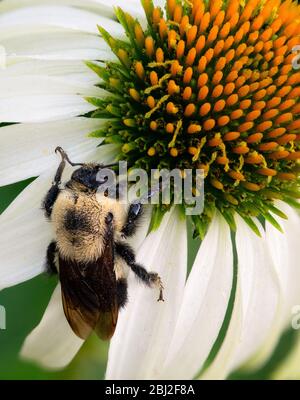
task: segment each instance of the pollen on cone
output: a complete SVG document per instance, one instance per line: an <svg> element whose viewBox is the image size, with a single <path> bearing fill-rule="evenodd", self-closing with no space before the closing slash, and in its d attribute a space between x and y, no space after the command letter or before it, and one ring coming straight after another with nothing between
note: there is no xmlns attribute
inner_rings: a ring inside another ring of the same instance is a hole
<svg viewBox="0 0 300 400"><path fill-rule="evenodd" d="M145 41L146 53L149 57L153 56L154 52L154 41L152 37L148 36L149 37L146 37Z"/></svg>
<svg viewBox="0 0 300 400"><path fill-rule="evenodd" d="M226 104L225 100L224 99L220 99L222 100L218 100L215 104L214 106L214 110L215 112L219 112L221 111L225 108Z"/></svg>
<svg viewBox="0 0 300 400"><path fill-rule="evenodd" d="M150 79L151 85L155 86L156 85L158 84L158 76L156 72L155 71L151 71L150 75Z"/></svg>
<svg viewBox="0 0 300 400"><path fill-rule="evenodd" d="M236 120L242 117L244 113L243 114L243 110L239 109L232 111L230 115L230 119L232 120Z"/></svg>
<svg viewBox="0 0 300 400"><path fill-rule="evenodd" d="M187 101L191 98L192 94L192 88L190 87L186 87L184 90L184 91L182 95L183 99L186 101Z"/></svg>
<svg viewBox="0 0 300 400"><path fill-rule="evenodd" d="M227 125L230 121L230 118L227 116L221 116L218 120L218 124L219 126L223 126Z"/></svg>
<svg viewBox="0 0 300 400"><path fill-rule="evenodd" d="M185 49L185 42L182 40L180 40L177 45L177 54L176 52L177 59L181 59L183 57Z"/></svg>
<svg viewBox="0 0 300 400"><path fill-rule="evenodd" d="M214 128L215 124L215 120L213 119L209 119L205 121L203 125L204 129L208 131L208 130L212 130Z"/></svg>
<svg viewBox="0 0 300 400"><path fill-rule="evenodd" d="M168 123L166 126L166 132L171 134L172 133L174 132L174 125L172 123Z"/></svg>
<svg viewBox="0 0 300 400"><path fill-rule="evenodd" d="M240 132L229 132L225 134L223 138L224 141L233 141L239 138L240 136Z"/></svg>
<svg viewBox="0 0 300 400"><path fill-rule="evenodd" d="M202 116L204 116L208 114L210 112L211 108L211 104L209 103L204 103L200 108L199 114Z"/></svg>
<svg viewBox="0 0 300 400"><path fill-rule="evenodd" d="M204 35L201 35L197 41L196 44L195 48L196 50L196 54L199 55L203 49L205 45L206 41L206 39Z"/></svg>
<svg viewBox="0 0 300 400"><path fill-rule="evenodd" d="M228 96L228 95L232 94L235 89L235 84L232 82L228 83L227 83L224 88L224 94Z"/></svg>
<svg viewBox="0 0 300 400"><path fill-rule="evenodd" d="M207 96L209 92L209 88L206 86L205 86L201 88L198 93L198 98L199 102L200 100L204 100Z"/></svg>
<svg viewBox="0 0 300 400"><path fill-rule="evenodd" d="M154 147L152 147L148 149L147 154L151 157L153 157L156 153L156 151Z"/></svg>
<svg viewBox="0 0 300 400"><path fill-rule="evenodd" d="M203 73L199 75L198 81L197 86L198 84L198 88L200 88L206 85L208 81L208 75L205 73Z"/></svg>
<svg viewBox="0 0 300 400"><path fill-rule="evenodd" d="M142 63L141 62L137 62L135 66L135 70L138 77L142 80L144 79L145 75L145 71Z"/></svg>
<svg viewBox="0 0 300 400"><path fill-rule="evenodd" d="M155 100L153 96L148 96L147 101L147 103L150 109L153 109L155 106Z"/></svg>
<svg viewBox="0 0 300 400"><path fill-rule="evenodd" d="M185 70L183 78L183 83L185 84L189 84L192 78L193 74L193 69L190 67L189 67Z"/></svg>
<svg viewBox="0 0 300 400"><path fill-rule="evenodd" d="M248 136L248 138L246 140L248 144L252 144L257 143L261 141L263 137L263 134L261 133L255 133Z"/></svg>
<svg viewBox="0 0 300 400"><path fill-rule="evenodd" d="M187 117L188 117L192 116L195 112L196 111L196 107L195 105L191 103L192 104L188 104L185 109L184 115Z"/></svg>

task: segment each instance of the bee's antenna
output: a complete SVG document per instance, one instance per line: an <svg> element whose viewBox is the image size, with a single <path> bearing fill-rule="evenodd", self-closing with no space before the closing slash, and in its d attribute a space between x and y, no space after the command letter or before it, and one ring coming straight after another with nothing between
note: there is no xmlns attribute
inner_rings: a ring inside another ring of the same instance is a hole
<svg viewBox="0 0 300 400"><path fill-rule="evenodd" d="M118 163L112 163L114 164L110 164L102 166L101 165L101 169L110 168L118 165Z"/></svg>
<svg viewBox="0 0 300 400"><path fill-rule="evenodd" d="M55 150L55 153L59 152L62 158L62 160L66 160L71 166L82 166L85 164L81 163L75 163L71 162L67 154L61 147L57 147Z"/></svg>

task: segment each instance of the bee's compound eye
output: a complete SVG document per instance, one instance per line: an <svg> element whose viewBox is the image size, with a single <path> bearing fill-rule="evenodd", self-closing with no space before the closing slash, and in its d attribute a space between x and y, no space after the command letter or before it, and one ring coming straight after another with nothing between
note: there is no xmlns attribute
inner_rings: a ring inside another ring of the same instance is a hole
<svg viewBox="0 0 300 400"><path fill-rule="evenodd" d="M136 216L139 214L141 208L141 204L132 204L130 208L130 213Z"/></svg>

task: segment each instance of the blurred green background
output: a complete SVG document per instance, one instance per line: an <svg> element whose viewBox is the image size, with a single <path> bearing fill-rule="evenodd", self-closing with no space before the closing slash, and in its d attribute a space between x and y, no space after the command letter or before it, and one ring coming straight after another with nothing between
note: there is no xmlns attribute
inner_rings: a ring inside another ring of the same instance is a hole
<svg viewBox="0 0 300 400"><path fill-rule="evenodd" d="M108 344L100 341L94 335L86 342L71 364L64 370L57 372L51 372L41 369L33 364L21 361L18 355L23 342L29 332L39 323L56 283L56 278L50 278L46 276L39 276L32 280L0 292L0 304L6 308L7 322L7 330L0 330L0 379L104 379L108 348ZM237 371L231 375L230 379L270 379L278 367L290 354L296 339L296 332L291 330L284 334L277 348L269 361L259 370L251 373L244 370ZM27 180L16 184L0 188L0 214L11 202L26 186L31 181ZM198 241L188 240L191 244L189 251L189 265L191 265L199 245Z"/></svg>

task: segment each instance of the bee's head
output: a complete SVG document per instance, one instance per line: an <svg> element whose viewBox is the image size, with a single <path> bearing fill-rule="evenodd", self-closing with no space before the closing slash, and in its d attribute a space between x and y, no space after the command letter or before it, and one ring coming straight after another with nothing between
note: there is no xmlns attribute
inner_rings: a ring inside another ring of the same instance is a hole
<svg viewBox="0 0 300 400"><path fill-rule="evenodd" d="M102 176L100 172L103 169L112 167L117 164L104 165L97 163L88 163L84 164L71 162L67 155L62 148L58 147L55 151L60 153L62 157L62 162L64 166L66 160L71 166L79 166L81 167L74 171L71 177L70 183L74 183L78 190L87 189L93 191L97 191L100 185L105 183L107 180L107 178Z"/></svg>
<svg viewBox="0 0 300 400"><path fill-rule="evenodd" d="M97 190L102 183L106 182L100 179L99 178L99 172L103 166L99 164L83 164L80 168L73 172L71 179L74 182L78 183L82 185L86 188L90 190Z"/></svg>

